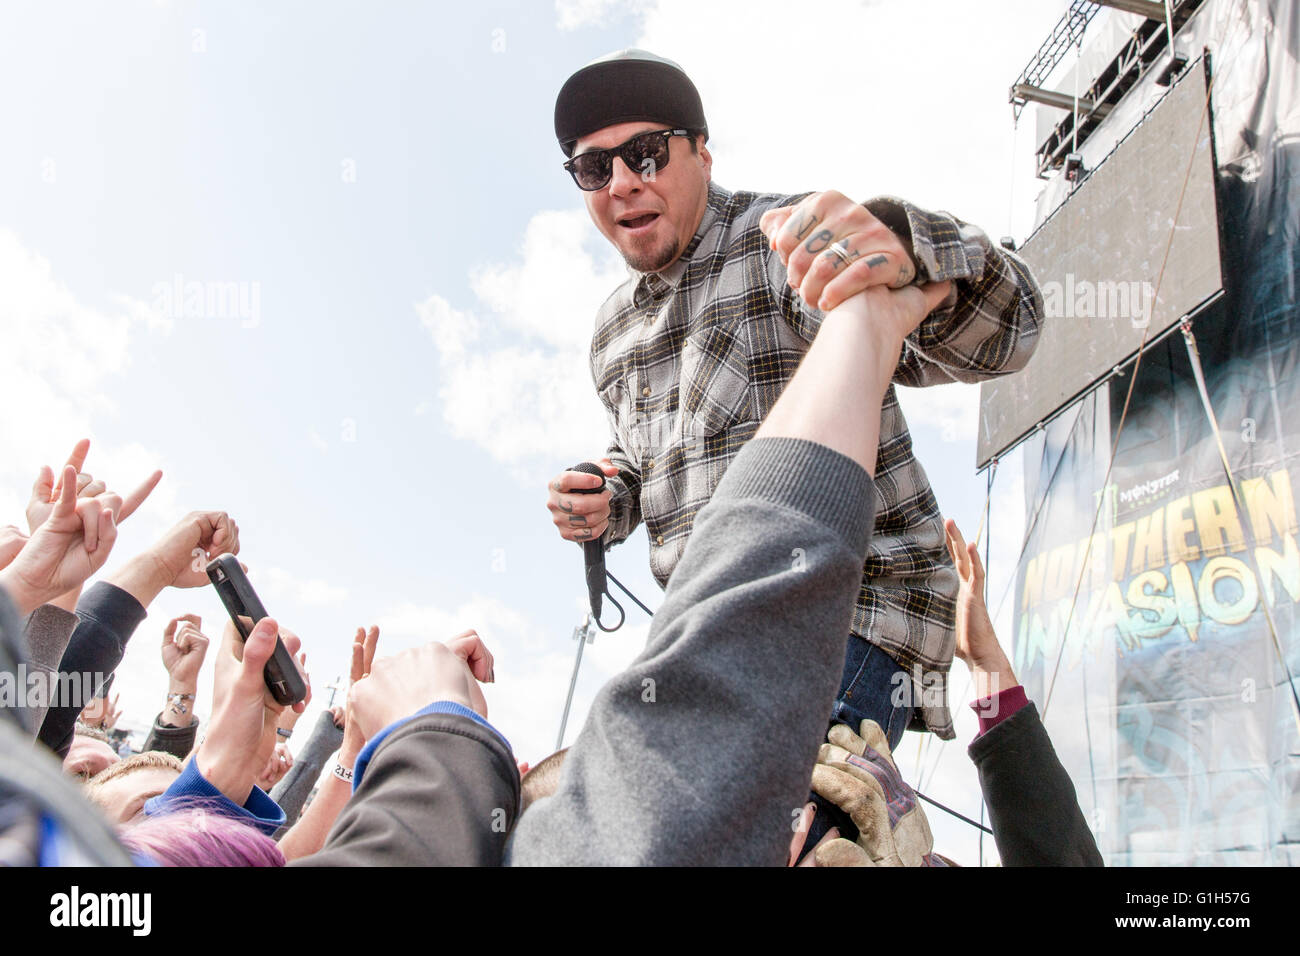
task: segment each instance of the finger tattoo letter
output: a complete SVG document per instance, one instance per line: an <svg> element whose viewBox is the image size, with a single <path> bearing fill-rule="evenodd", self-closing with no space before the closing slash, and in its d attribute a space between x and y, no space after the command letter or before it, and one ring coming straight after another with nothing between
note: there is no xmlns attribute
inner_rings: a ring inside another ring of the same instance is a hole
<svg viewBox="0 0 1300 956"><path fill-rule="evenodd" d="M796 229L796 239L802 241L819 221L819 217L813 214L807 214L800 219Z"/></svg>
<svg viewBox="0 0 1300 956"><path fill-rule="evenodd" d="M827 248L834 239L834 235L829 229L823 229L812 236L805 245L806 251L814 255L821 252Z"/></svg>

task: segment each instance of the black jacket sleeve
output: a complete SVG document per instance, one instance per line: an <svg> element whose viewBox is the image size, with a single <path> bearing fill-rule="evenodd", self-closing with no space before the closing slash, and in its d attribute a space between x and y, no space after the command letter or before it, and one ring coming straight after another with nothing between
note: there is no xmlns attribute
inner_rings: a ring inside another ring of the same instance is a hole
<svg viewBox="0 0 1300 956"><path fill-rule="evenodd" d="M340 814L322 850L290 865L329 866L499 866L507 837L519 812L520 779L512 753L498 735L472 719L456 714L427 714L416 716L389 733L377 749L364 772L360 786Z"/></svg>
<svg viewBox="0 0 1300 956"><path fill-rule="evenodd" d="M1102 858L1080 808L1073 784L1056 753L1032 702L975 739L967 750L976 766L1001 860L1004 866L1103 866Z"/></svg>
<svg viewBox="0 0 1300 956"><path fill-rule="evenodd" d="M126 644L147 613L137 600L127 592L105 581L96 584L82 596L77 606L78 622L60 664L61 675L76 675L75 686L82 686L82 675L87 673L96 692L106 683L122 660ZM38 739L62 759L70 748L77 718L89 700L80 700L77 694L67 694L58 707L52 703L45 716Z"/></svg>
<svg viewBox="0 0 1300 956"><path fill-rule="evenodd" d="M150 732L143 745L141 752L157 751L170 754L184 760L194 747L200 722L196 719L189 726L181 727L162 724L160 712L156 717Z"/></svg>

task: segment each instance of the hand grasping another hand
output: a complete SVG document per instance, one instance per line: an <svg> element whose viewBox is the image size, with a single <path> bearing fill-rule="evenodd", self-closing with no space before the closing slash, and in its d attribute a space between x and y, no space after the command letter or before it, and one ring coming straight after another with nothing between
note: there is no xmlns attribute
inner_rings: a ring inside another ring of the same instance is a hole
<svg viewBox="0 0 1300 956"><path fill-rule="evenodd" d="M917 266L904 242L865 206L834 190L810 195L797 204L768 210L760 221L760 228L787 269L789 283L808 306L829 312L855 294L871 287L903 288L917 279Z"/></svg>
<svg viewBox="0 0 1300 956"><path fill-rule="evenodd" d="M469 630L446 643L434 642L376 661L368 677L353 686L349 692L349 705L362 735L368 740L377 732L395 721L408 717L434 702L445 701L460 703L486 719L488 706L477 683L494 681L493 657L475 631Z"/></svg>

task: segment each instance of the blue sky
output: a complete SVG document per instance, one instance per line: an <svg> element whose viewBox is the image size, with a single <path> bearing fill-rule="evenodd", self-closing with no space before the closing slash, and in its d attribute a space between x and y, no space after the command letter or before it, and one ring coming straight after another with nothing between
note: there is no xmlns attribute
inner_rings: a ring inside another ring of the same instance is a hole
<svg viewBox="0 0 1300 956"><path fill-rule="evenodd" d="M8 3L0 14L0 131L0 327L4 336L0 521L17 523L39 464L58 464L78 437L93 438L88 470L122 489L159 466L165 481L145 508L125 526L111 568L191 508L225 508L239 521L246 562L270 612L305 639L316 692L344 672L353 628L381 624L381 653L476 626L498 657L490 713L524 759L538 760L553 747L584 599L579 549L558 539L544 506L546 478L605 447L606 428L584 358L594 310L625 274L588 219L550 132L554 96L567 74L601 53L637 44L678 60L698 82L710 122L715 179L725 187L901 195L1023 240L1033 220L1032 109L1015 131L1005 91L1065 7L1058 0L833 2L810 5L562 0L557 3ZM945 510L974 533L986 488L974 471L975 388L956 386L903 395L918 451ZM212 593L167 591L136 635L118 679L128 724L144 726L160 708L165 682L156 647L168 617L195 610L215 639L223 615ZM643 614L629 610L629 627L588 647L569 739L601 682L636 655L648 630ZM995 559L1017 537L1022 507L1018 461L1007 461L994 494ZM610 569L653 607L660 601L642 532L610 555ZM932 794L976 815L979 797L964 753L946 756ZM967 831L933 820L941 849L970 864L978 857ZM193 308L167 298L175 286L204 294ZM909 734L899 761L914 768L920 739ZM975 723L962 717L952 748L964 748Z"/></svg>

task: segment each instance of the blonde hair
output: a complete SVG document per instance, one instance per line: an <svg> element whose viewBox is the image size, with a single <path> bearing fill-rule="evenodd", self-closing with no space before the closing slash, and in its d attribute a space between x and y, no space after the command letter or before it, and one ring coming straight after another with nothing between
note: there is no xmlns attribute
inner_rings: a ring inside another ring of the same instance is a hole
<svg viewBox="0 0 1300 956"><path fill-rule="evenodd" d="M564 748L549 755L526 773L521 782L521 815L535 801L552 795L558 787L561 771L568 749Z"/></svg>
<svg viewBox="0 0 1300 956"><path fill-rule="evenodd" d="M93 801L99 789L108 782L139 769L159 768L172 769L179 773L183 771L184 765L180 759L169 753L158 751L150 751L131 756L112 765L101 771L85 783L85 795Z"/></svg>

